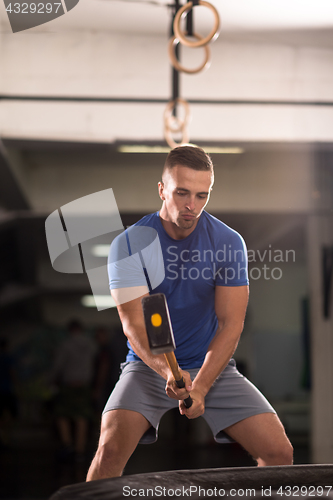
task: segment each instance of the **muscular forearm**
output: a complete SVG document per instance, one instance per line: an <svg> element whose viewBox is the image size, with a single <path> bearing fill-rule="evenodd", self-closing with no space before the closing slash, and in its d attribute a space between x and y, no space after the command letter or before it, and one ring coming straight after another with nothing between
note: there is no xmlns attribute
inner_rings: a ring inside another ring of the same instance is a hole
<svg viewBox="0 0 333 500"><path fill-rule="evenodd" d="M170 374L170 369L163 355L153 355L150 350L146 332L145 328L143 328L141 324L136 325L132 324L124 328L125 335L126 335L135 353L139 356L142 361L160 375L166 380Z"/></svg>
<svg viewBox="0 0 333 500"><path fill-rule="evenodd" d="M181 373L185 381L185 388L178 388L174 380L173 375L164 355L152 355L149 346L147 338L146 330L138 325L134 330L128 329L125 330L127 336L135 353L139 356L144 363L164 378L167 382L165 388L167 395L173 399L182 400L187 398L192 387L191 379L189 373L181 370Z"/></svg>
<svg viewBox="0 0 333 500"><path fill-rule="evenodd" d="M191 388L191 382L190 375L186 372L181 371L185 381L185 388L178 388L175 382L170 368L164 356L162 355L153 355L150 351L140 298L124 304L118 304L118 310L121 322L122 322L123 330L130 343L132 348L137 355L143 362L167 381L166 386L166 391L169 397L176 399L184 399L189 396L188 392Z"/></svg>
<svg viewBox="0 0 333 500"><path fill-rule="evenodd" d="M115 289L111 291L112 296L117 304L117 308L124 332L134 351L141 360L160 375L166 380L170 374L170 370L163 355L152 355L149 346L147 334L145 326L141 301L142 296L145 296L145 287L137 287L133 289ZM127 301L131 292L136 293L138 298L131 301Z"/></svg>
<svg viewBox="0 0 333 500"><path fill-rule="evenodd" d="M231 326L218 327L216 334L210 344L203 364L193 382L193 388L199 391L205 397L216 379L228 364L237 347L241 333L243 327L236 325L229 325Z"/></svg>

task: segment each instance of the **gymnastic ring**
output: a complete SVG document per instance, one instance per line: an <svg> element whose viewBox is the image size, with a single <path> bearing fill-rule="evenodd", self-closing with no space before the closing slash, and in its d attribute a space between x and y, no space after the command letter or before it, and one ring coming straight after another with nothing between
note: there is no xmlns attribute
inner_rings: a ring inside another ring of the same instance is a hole
<svg viewBox="0 0 333 500"><path fill-rule="evenodd" d="M189 105L187 101L181 98L176 98L176 99L169 101L166 108L164 112L164 131L165 139L169 146L173 148L185 143L189 143L189 136L187 126L190 119L190 109ZM182 104L185 110L185 116L183 119L176 117L172 117L172 111L177 104ZM181 131L182 135L182 139L180 143L175 142L172 137L172 133L176 133ZM176 128L171 125L170 121L172 118L179 122Z"/></svg>
<svg viewBox="0 0 333 500"><path fill-rule="evenodd" d="M165 117L164 122L166 128L170 129L170 131L175 133L180 132L184 129L185 123L184 119L179 118L175 116L169 115L171 116Z"/></svg>
<svg viewBox="0 0 333 500"><path fill-rule="evenodd" d="M189 142L189 136L187 128L185 127L184 126L183 133L181 142L178 143L174 141L171 135L171 130L166 127L165 127L164 131L165 139L168 144L172 149L183 144L185 144Z"/></svg>
<svg viewBox="0 0 333 500"><path fill-rule="evenodd" d="M181 32L180 27L180 21L183 14L187 11L193 8L193 2L190 1L178 10L175 16L173 26L173 30L177 39L184 45L193 48L204 46L212 40L214 40L218 37L219 31L220 20L218 12L214 6L208 2L204 0L199 0L197 5L205 6L212 10L214 15L215 21L213 29L210 34L200 40L193 42L189 41L185 36L185 33Z"/></svg>
<svg viewBox="0 0 333 500"><path fill-rule="evenodd" d="M184 129L187 125L190 119L190 114L191 116L189 105L186 100L180 98L176 98L176 99L169 101L166 108L164 112L164 123L165 129L170 131L174 133L181 132L183 133ZM183 119L178 117L172 116L172 111L177 104L183 105L185 111L185 115ZM173 120L173 123L170 121ZM173 124L176 123L176 126Z"/></svg>
<svg viewBox="0 0 333 500"><path fill-rule="evenodd" d="M170 38L168 45L168 52L169 58L173 67L178 71L183 72L189 74L194 74L206 69L210 66L210 49L208 45L205 45L204 47L206 55L204 62L198 68L192 69L188 69L181 65L175 54L175 46L179 43L179 39L174 36ZM200 35L193 33L193 35L196 39L201 40L202 38Z"/></svg>

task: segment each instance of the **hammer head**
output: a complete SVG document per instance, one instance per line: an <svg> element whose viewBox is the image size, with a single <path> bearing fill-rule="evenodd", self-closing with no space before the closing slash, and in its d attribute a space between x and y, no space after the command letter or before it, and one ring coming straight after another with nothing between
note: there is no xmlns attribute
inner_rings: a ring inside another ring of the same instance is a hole
<svg viewBox="0 0 333 500"><path fill-rule="evenodd" d="M144 297L143 296L142 303L145 323L150 349L153 354L162 354L174 351L176 347L175 344L170 317L165 295L160 293Z"/></svg>

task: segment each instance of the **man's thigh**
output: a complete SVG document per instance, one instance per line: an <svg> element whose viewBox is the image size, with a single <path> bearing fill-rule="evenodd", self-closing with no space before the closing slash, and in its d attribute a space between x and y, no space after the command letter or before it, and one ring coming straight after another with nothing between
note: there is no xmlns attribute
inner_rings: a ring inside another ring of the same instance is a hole
<svg viewBox="0 0 333 500"><path fill-rule="evenodd" d="M99 446L104 446L116 449L120 454L129 457L133 452L142 436L151 426L150 422L141 414L137 412L129 410L118 409L109 411L103 414L102 419Z"/></svg>
<svg viewBox="0 0 333 500"><path fill-rule="evenodd" d="M281 422L276 414L270 413L262 413L244 419L232 425L224 430L229 436L244 447L251 455L255 459L260 459L267 464L275 465L274 462L278 462L282 460L285 462L292 462L292 447Z"/></svg>
<svg viewBox="0 0 333 500"><path fill-rule="evenodd" d="M178 406L178 401L169 398L165 392L165 380L159 375L141 361L131 362L122 364L122 371L119 379L107 403L103 412L106 416L112 410L124 409L139 413L149 421L154 428L157 428L161 418L166 411L174 407Z"/></svg>
<svg viewBox="0 0 333 500"><path fill-rule="evenodd" d="M270 413L275 414L275 410L263 395L251 382L238 372L234 360L231 360L225 369L218 378L206 396L206 408L204 416L211 428L217 442L225 442L223 430L235 424L255 415Z"/></svg>

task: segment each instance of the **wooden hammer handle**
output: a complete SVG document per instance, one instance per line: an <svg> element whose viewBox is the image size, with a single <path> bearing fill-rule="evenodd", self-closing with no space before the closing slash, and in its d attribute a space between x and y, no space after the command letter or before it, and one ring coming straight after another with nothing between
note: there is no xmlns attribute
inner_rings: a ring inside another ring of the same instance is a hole
<svg viewBox="0 0 333 500"><path fill-rule="evenodd" d="M167 362L170 368L175 379L176 384L178 388L184 388L185 386L185 382L180 372L178 363L175 356L174 352L164 353ZM191 396L190 396L183 401L186 408L190 408L193 402Z"/></svg>

